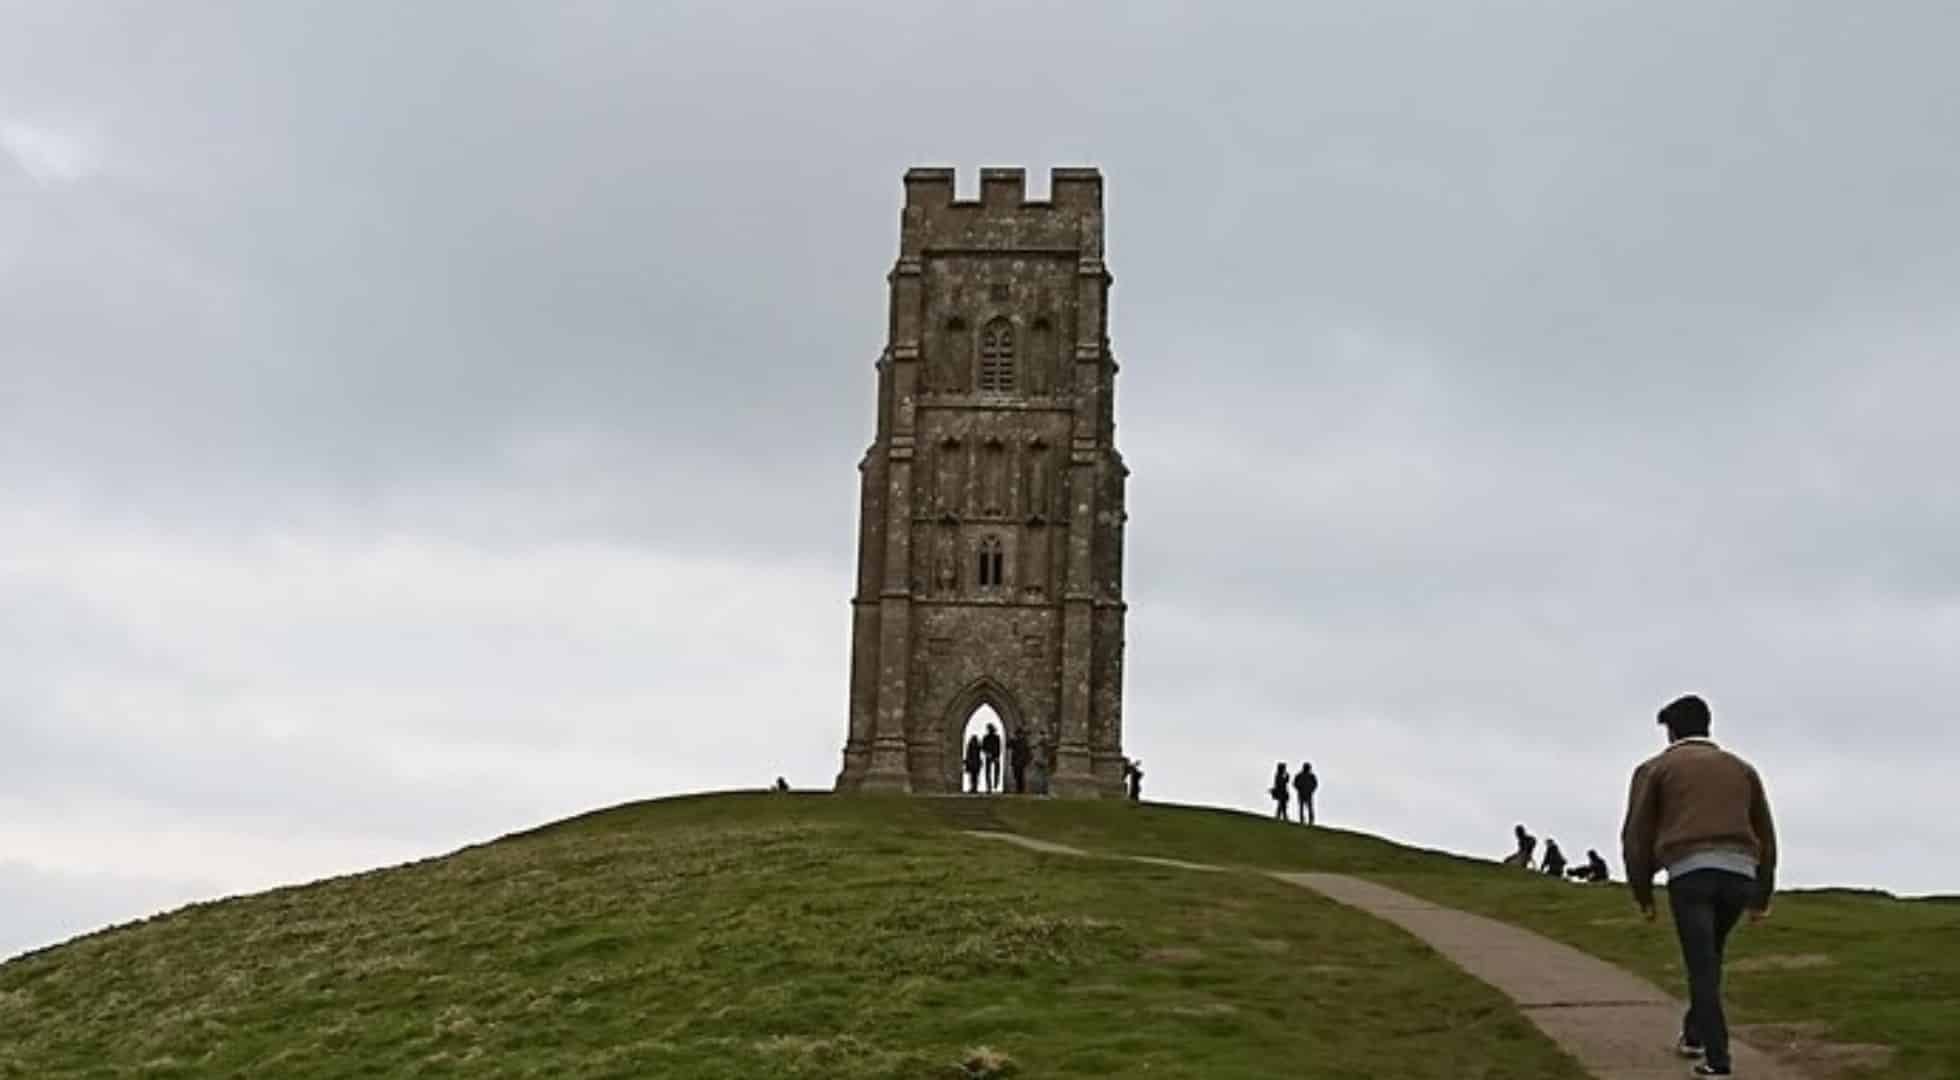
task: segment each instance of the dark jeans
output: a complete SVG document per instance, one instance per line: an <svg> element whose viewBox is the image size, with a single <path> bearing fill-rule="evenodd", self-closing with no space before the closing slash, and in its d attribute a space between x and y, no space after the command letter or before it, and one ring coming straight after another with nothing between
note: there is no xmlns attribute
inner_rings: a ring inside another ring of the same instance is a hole
<svg viewBox="0 0 1960 1080"><path fill-rule="evenodd" d="M1704 1047L1708 1064L1715 1067L1730 1067L1729 1036L1721 998L1721 971L1726 939L1758 891L1753 879L1723 870L1696 870L1668 883L1669 901L1689 982L1690 1005L1683 1022L1683 1033L1687 1041Z"/></svg>

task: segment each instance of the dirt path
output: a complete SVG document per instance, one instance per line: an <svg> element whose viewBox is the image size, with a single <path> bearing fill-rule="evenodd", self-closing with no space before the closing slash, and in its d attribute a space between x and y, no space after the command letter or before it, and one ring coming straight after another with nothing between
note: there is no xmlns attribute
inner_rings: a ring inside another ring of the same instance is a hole
<svg viewBox="0 0 1960 1080"><path fill-rule="evenodd" d="M1348 875L1257 871L1280 881L1303 887L1394 924L1424 941L1451 962L1512 998L1528 1018L1600 1080L1656 1080L1686 1076L1689 1063L1675 1057L1670 1048L1678 1030L1682 1004L1646 980L1564 944L1496 920L1445 907ZM1739 1041L1732 1046L1737 1076L1774 1080L1801 1080L1801 1076ZM972 832L974 836L988 837L1049 854L1095 857L1098 853L1003 832ZM1221 872L1225 867L1140 856L1107 856L1200 871Z"/></svg>

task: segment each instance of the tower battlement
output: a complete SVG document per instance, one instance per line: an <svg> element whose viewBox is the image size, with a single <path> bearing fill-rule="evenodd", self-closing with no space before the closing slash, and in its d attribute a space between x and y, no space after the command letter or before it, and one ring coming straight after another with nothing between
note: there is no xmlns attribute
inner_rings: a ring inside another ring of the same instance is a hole
<svg viewBox="0 0 1960 1080"><path fill-rule="evenodd" d="M1102 178L1099 170L1092 167L1057 167L1050 170L1050 198L1043 200L1029 200L1026 188L1026 169L1018 167L985 167L980 170L980 198L959 200L955 195L956 170L950 167L913 167L904 176L907 208L931 209L976 207L988 210L1055 209L1081 211L1101 210L1102 206Z"/></svg>
<svg viewBox="0 0 1960 1080"><path fill-rule="evenodd" d="M929 249L977 249L1076 252L1098 257L1102 251L1103 187L1100 171L1092 167L1060 167L1051 169L1049 199L1030 199L1027 193L1026 170L1015 166L981 168L978 199L962 199L955 196L956 171L948 167L915 167L906 172L901 234L901 255L917 255Z"/></svg>

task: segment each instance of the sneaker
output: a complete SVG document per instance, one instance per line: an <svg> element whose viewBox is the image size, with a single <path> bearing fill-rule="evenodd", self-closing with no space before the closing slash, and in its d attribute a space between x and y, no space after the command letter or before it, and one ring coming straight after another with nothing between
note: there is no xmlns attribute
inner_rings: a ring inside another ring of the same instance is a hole
<svg viewBox="0 0 1960 1080"><path fill-rule="evenodd" d="M1677 1055L1683 1058L1692 1059L1702 1058L1705 1053L1704 1047L1683 1035L1678 1038L1674 1048Z"/></svg>
<svg viewBox="0 0 1960 1080"><path fill-rule="evenodd" d="M1712 1066L1704 1063L1694 1065L1689 1074L1698 1077L1715 1076L1732 1076L1732 1068Z"/></svg>

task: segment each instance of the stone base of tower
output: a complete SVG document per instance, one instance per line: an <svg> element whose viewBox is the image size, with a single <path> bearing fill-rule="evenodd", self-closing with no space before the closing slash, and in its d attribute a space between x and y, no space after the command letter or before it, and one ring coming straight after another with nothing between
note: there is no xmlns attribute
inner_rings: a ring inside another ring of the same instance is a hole
<svg viewBox="0 0 1960 1080"><path fill-rule="evenodd" d="M1111 788L1097 776L1090 752L1084 747L1063 746L1057 750L1056 771L1050 782L1050 791L1054 796L1064 798L1099 798L1119 794L1121 787Z"/></svg>
<svg viewBox="0 0 1960 1080"><path fill-rule="evenodd" d="M910 794L914 789L905 762L906 753L903 743L887 740L870 747L846 747L843 766L835 785L835 790L842 793L889 793Z"/></svg>
<svg viewBox="0 0 1960 1080"><path fill-rule="evenodd" d="M844 751L842 767L834 785L834 790L840 793L848 793L858 791L869 768L869 753L864 747L848 744Z"/></svg>
<svg viewBox="0 0 1960 1080"><path fill-rule="evenodd" d="M1091 771L1099 794L1105 797L1126 798L1128 793L1124 773L1126 758L1119 753L1096 752L1093 756Z"/></svg>

